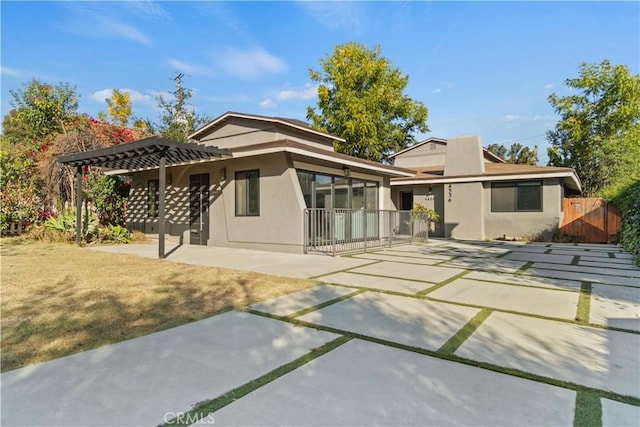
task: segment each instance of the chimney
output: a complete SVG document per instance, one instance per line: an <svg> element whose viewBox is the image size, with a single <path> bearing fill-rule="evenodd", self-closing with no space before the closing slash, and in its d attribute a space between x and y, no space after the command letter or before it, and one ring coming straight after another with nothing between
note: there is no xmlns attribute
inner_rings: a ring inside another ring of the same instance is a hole
<svg viewBox="0 0 640 427"><path fill-rule="evenodd" d="M455 137L447 139L447 148L445 162L444 176L473 175L484 174L485 168L482 144L479 136L475 135L466 136Z"/></svg>

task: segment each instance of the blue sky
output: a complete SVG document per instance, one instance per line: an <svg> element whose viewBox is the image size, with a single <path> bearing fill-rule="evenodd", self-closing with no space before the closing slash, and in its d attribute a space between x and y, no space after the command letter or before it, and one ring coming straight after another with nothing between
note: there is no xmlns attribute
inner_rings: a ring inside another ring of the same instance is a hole
<svg viewBox="0 0 640 427"><path fill-rule="evenodd" d="M156 118L154 95L175 90L171 79L175 72L187 73L185 85L195 90L192 106L213 118L229 110L249 113L305 119L307 106L315 103L315 87L309 80L308 69L319 67L319 61L339 44L354 40L369 46L381 45L382 54L409 76L408 95L425 103L429 110L429 133L417 135L418 141L428 136L447 137L465 134L480 134L484 144L520 142L528 146L539 145L541 162L546 162L546 131L558 120L546 99L552 92L567 94L562 81L577 76L579 64L609 59L615 64L625 64L637 75L640 68L640 2L178 2L1 2L1 109L4 116L9 110L10 91L33 77L51 83L62 81L76 85L80 97L80 111L94 116L107 108L104 99L113 87L131 91L136 116Z"/></svg>

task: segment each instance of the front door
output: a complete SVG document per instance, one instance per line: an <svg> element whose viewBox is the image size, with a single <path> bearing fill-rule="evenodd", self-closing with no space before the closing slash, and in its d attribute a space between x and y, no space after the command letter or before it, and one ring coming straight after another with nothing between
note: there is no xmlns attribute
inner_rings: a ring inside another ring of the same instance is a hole
<svg viewBox="0 0 640 427"><path fill-rule="evenodd" d="M206 245L209 237L209 184L210 186L209 174L202 174L190 175L190 244L197 245Z"/></svg>
<svg viewBox="0 0 640 427"><path fill-rule="evenodd" d="M411 211L413 208L413 192L400 192L400 211ZM407 235L411 234L411 225L410 214L406 213L401 214L400 231L400 235Z"/></svg>

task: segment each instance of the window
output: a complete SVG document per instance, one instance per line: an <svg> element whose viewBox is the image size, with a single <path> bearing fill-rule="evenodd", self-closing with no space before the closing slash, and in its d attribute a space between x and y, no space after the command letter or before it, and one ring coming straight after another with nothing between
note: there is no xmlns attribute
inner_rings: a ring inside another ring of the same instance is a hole
<svg viewBox="0 0 640 427"><path fill-rule="evenodd" d="M159 180L148 180L147 197L147 213L148 217L158 217L159 190Z"/></svg>
<svg viewBox="0 0 640 427"><path fill-rule="evenodd" d="M248 171L235 172L235 212L236 216L259 216L259 170L252 170Z"/></svg>
<svg viewBox="0 0 640 427"><path fill-rule="evenodd" d="M524 181L522 182L516 182L496 183L492 184L491 193L491 212L535 212L542 211L542 181Z"/></svg>
<svg viewBox="0 0 640 427"><path fill-rule="evenodd" d="M356 178L297 170L297 174L299 182L305 202L307 208L338 209L361 209L374 210L378 209L378 183L361 180Z"/></svg>

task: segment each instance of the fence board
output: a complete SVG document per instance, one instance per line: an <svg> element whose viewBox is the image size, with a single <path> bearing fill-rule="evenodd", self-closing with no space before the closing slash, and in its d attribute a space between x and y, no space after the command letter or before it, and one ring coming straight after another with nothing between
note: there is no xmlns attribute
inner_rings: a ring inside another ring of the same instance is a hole
<svg viewBox="0 0 640 427"><path fill-rule="evenodd" d="M601 198L564 198L563 203L564 218L560 227L560 233L566 235L571 236L576 242L583 243L609 243L615 240L620 227L620 218L614 207L609 205Z"/></svg>

